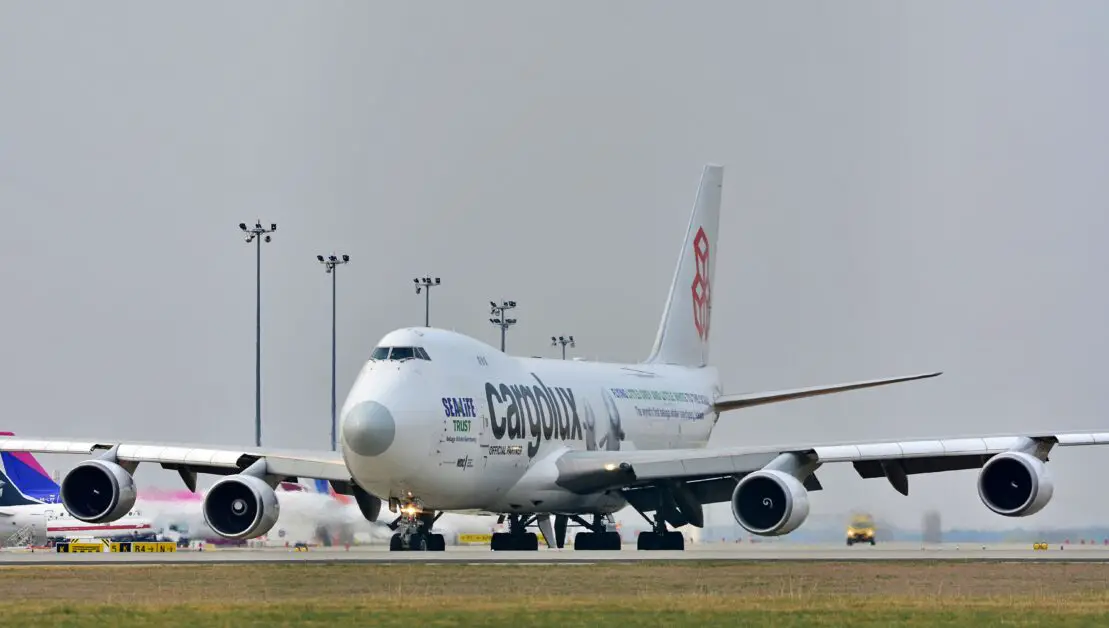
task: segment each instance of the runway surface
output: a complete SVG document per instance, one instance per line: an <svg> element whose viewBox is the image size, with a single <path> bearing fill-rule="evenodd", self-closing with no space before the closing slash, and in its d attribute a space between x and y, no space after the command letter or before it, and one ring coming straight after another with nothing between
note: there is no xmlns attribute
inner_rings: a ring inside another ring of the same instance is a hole
<svg viewBox="0 0 1109 628"><path fill-rule="evenodd" d="M718 560L756 561L881 561L914 560L974 561L1109 562L1109 546L1053 545L1047 550L1034 550L1031 544L956 545L950 544L922 547L912 543L893 543L855 548L781 543L747 544L708 543L691 545L684 551L638 551L634 545L625 545L622 551L576 551L572 549L542 549L534 552L493 552L486 546L452 546L441 552L390 552L384 546L363 546L350 548L314 548L299 552L283 548L189 550L170 553L94 553L70 554L47 551L7 550L0 552L0 566L119 564L240 563L400 563L519 564L584 564L618 561L695 561Z"/></svg>

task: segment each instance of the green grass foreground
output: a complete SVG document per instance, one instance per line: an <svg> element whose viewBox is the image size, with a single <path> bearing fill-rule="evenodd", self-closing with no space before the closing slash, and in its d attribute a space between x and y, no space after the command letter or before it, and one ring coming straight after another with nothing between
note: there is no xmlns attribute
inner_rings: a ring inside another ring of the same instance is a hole
<svg viewBox="0 0 1109 628"><path fill-rule="evenodd" d="M752 563L748 562L501 565L338 564L101 566L71 567L28 566L0 568L0 614L6 625L61 626L376 626L685 626L943 626L996 625L1109 626L1109 565L1062 563L921 563Z"/></svg>

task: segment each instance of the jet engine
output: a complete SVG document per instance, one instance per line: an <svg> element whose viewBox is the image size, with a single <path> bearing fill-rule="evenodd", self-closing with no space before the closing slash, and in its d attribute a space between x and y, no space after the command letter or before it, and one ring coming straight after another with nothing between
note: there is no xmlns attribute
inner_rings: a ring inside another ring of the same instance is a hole
<svg viewBox="0 0 1109 628"><path fill-rule="evenodd" d="M1003 516L1017 517L1035 514L1047 505L1053 494L1053 482L1043 461L1027 453L1011 451L994 456L983 467L978 479L978 490L981 501L992 511Z"/></svg>
<svg viewBox="0 0 1109 628"><path fill-rule="evenodd" d="M137 493L132 475L118 464L105 460L97 459L82 462L65 475L60 485L60 498L67 511L76 519L90 523L110 522L120 518L130 511L136 501Z"/></svg>
<svg viewBox="0 0 1109 628"><path fill-rule="evenodd" d="M786 472L765 469L745 476L735 487L731 500L732 512L738 523L751 533L763 536L774 536L787 534L800 526L808 516L809 506L807 491L799 480Z"/></svg>
<svg viewBox="0 0 1109 628"><path fill-rule="evenodd" d="M367 521L374 522L378 520L382 506L382 501L378 498L365 490L360 486L355 483L352 487L355 500L362 514Z"/></svg>
<svg viewBox="0 0 1109 628"><path fill-rule="evenodd" d="M249 539L264 535L276 524L279 514L279 504L277 496L273 488L260 478L250 475L238 474L219 480L209 489L203 501L202 510L205 521L217 534L230 539Z"/></svg>

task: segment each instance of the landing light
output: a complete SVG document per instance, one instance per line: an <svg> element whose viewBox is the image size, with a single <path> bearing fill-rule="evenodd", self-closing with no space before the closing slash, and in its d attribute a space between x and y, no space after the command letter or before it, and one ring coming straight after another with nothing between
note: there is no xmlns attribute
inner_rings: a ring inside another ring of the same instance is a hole
<svg viewBox="0 0 1109 628"><path fill-rule="evenodd" d="M615 463L609 463L604 465L604 469L607 471L611 471L616 470L617 466Z"/></svg>

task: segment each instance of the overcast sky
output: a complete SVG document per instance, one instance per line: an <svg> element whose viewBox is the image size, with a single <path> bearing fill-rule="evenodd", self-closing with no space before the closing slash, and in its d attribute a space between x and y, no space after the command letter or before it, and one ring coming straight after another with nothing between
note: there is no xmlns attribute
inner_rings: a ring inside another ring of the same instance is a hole
<svg viewBox="0 0 1109 628"><path fill-rule="evenodd" d="M1102 2L772 2L709 1L419 2L19 2L0 3L0 348L0 427L26 435L177 440L253 444L255 261L236 224L257 219L280 226L262 252L264 446L327 449L330 417L330 282L315 254L348 253L353 261L339 270L339 401L377 340L390 330L424 320L411 278L426 272L443 279L432 295L431 323L497 343L487 301L513 298L519 304L509 352L554 356L550 335L574 334L582 357L635 361L649 353L703 163L726 165L714 298L713 355L728 392L759 391L937 370L942 378L726 414L712 440L719 445L939 436L1041 430L1109 430L1106 394L1109 165L1109 4ZM1053 503L1029 521L992 516L977 499L974 471L911 479L907 499L880 480L861 480L849 466L819 472L826 490L813 496L814 514L863 507L909 526L929 507L941 508L947 525L1069 524L1109 519L1101 478L1109 473L1109 451L1056 449L1051 466L1058 482ZM136 476L145 483L177 484L176 475L147 465ZM78 459L49 457L46 464L63 470ZM712 508L713 524L730 518L726 505Z"/></svg>

